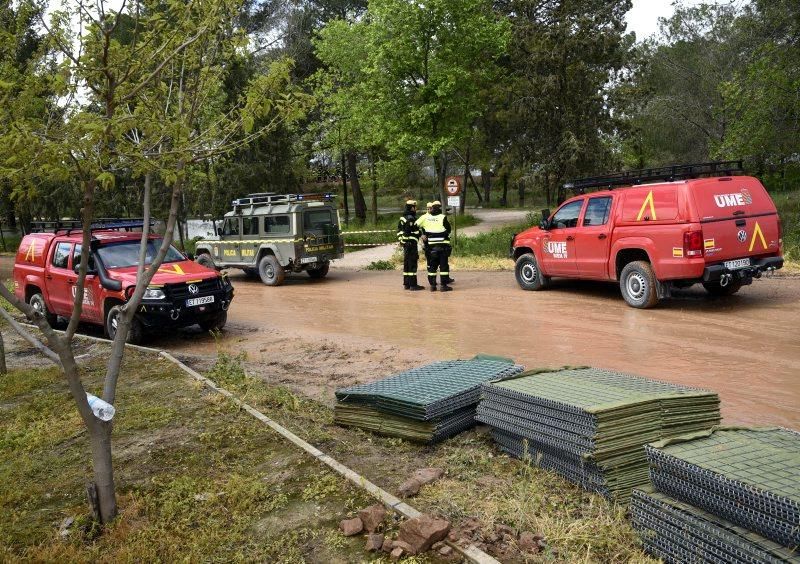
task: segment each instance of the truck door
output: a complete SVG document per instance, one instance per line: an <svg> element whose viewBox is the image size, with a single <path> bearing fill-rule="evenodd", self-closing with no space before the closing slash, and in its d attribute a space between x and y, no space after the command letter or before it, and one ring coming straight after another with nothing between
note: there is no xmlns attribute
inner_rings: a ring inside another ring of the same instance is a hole
<svg viewBox="0 0 800 564"><path fill-rule="evenodd" d="M242 217L242 242L240 246L240 251L241 261L247 263L254 263L259 245L260 236L259 225L259 216Z"/></svg>
<svg viewBox="0 0 800 564"><path fill-rule="evenodd" d="M579 216L584 203L584 199L569 201L556 211L551 220L551 227L542 238L542 246L541 253L544 271L549 275L575 276L577 272L575 256L575 234L577 229Z"/></svg>
<svg viewBox="0 0 800 564"><path fill-rule="evenodd" d="M612 204L612 196L588 197L586 208L579 227L574 232L577 273L582 277L605 279L608 275L607 271L611 228L609 221Z"/></svg>
<svg viewBox="0 0 800 564"><path fill-rule="evenodd" d="M222 229L222 237L220 243L220 259L222 263L237 263L241 262L241 256L240 249L241 239L240 218L236 216L225 218Z"/></svg>
<svg viewBox="0 0 800 564"><path fill-rule="evenodd" d="M45 284L47 289L46 298L52 312L58 315L69 317L72 312L74 284L78 278L69 267L69 261L72 249L73 242L57 242L53 249L50 260L50 264L45 267Z"/></svg>
<svg viewBox="0 0 800 564"><path fill-rule="evenodd" d="M84 284L84 294L81 318L91 321L99 322L103 322L102 313L102 295L98 276L91 274L87 274ZM82 249L82 244L75 244L70 265L70 269L75 273L75 267L80 264ZM90 271L94 270L94 260L90 254L88 269ZM76 288L77 280L77 275L75 275L75 282L72 287L73 300Z"/></svg>

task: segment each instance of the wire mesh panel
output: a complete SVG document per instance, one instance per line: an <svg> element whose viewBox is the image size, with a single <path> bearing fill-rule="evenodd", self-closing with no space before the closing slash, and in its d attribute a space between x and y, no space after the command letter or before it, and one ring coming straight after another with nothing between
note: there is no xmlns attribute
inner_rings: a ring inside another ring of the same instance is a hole
<svg viewBox="0 0 800 564"><path fill-rule="evenodd" d="M793 547L800 545L800 434L786 429L754 429L727 427L719 427L710 431L692 434L648 445L646 451L650 468L651 481L661 491L756 532L784 546Z"/></svg>
<svg viewBox="0 0 800 564"><path fill-rule="evenodd" d="M586 368L526 373L483 385L481 401L476 412L476 419L492 427L498 444L507 452L516 456L527 454L520 445L524 441L531 452L568 479L616 500L627 501L632 487L647 484L647 463L644 444L687 431L708 428L720 422L719 399L716 393L604 370Z"/></svg>
<svg viewBox="0 0 800 564"><path fill-rule="evenodd" d="M515 364L509 359L479 355L471 360L458 360L438 362L403 372L377 381L336 390L337 404L334 417L337 424L357 427L381 434L429 443L437 442L472 427L475 423L475 408L480 396L480 386L483 382L506 378L522 372L524 368Z"/></svg>
<svg viewBox="0 0 800 564"><path fill-rule="evenodd" d="M633 490L630 512L633 527L639 534L646 551L667 562L681 563L685 562L744 563L754 563L800 562L800 555L761 536L693 506L681 502L648 488Z"/></svg>

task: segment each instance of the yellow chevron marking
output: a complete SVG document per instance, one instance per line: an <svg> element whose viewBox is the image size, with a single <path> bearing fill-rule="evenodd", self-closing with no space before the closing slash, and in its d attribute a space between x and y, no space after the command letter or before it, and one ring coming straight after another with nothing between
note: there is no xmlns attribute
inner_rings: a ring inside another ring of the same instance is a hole
<svg viewBox="0 0 800 564"><path fill-rule="evenodd" d="M636 221L641 221L644 214L645 210L649 204L650 215L648 219L657 220L656 212L653 199L653 194L652 189L648 194L644 201L640 210L636 218Z"/></svg>
<svg viewBox="0 0 800 564"><path fill-rule="evenodd" d="M756 222L754 231L752 239L749 248L749 252L753 251L757 236L759 237L764 250L768 248L762 231L758 222Z"/></svg>

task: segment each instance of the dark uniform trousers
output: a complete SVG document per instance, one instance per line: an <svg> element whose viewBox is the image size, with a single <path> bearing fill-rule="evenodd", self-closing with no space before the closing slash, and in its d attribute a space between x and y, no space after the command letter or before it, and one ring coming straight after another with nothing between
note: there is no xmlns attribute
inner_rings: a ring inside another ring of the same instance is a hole
<svg viewBox="0 0 800 564"><path fill-rule="evenodd" d="M428 280L431 286L436 286L436 275L438 270L442 286L449 284L449 257L453 248L448 244L433 244L429 246L429 251L427 259L427 268Z"/></svg>

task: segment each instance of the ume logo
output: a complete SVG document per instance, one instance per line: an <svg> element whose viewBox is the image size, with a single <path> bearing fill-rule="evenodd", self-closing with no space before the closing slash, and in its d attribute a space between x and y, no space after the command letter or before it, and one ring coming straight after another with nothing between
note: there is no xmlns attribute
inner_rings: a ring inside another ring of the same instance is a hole
<svg viewBox="0 0 800 564"><path fill-rule="evenodd" d="M550 254L555 258L567 258L567 246L566 242L558 242L548 241L546 244L546 251Z"/></svg>
<svg viewBox="0 0 800 564"><path fill-rule="evenodd" d="M714 199L717 206L721 208L728 207L744 206L752 203L752 197L747 190L743 190L739 193L723 194L714 195Z"/></svg>

